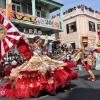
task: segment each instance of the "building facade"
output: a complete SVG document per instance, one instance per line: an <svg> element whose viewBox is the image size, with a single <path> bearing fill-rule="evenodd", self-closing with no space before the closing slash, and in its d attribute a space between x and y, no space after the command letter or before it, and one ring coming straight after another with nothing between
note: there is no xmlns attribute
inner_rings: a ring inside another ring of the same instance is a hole
<svg viewBox="0 0 100 100"><path fill-rule="evenodd" d="M58 33L61 31L62 31L62 24L61 17L59 20L55 20L51 18L50 19L50 14L55 11L58 10L60 11L60 16L62 13L61 14L61 9L63 5L63 4L57 2L52 0L0 0L0 11L4 13L18 29L18 30L28 38L30 42L32 42L32 38L37 35L39 35L44 39L48 35L49 40L55 40L55 35L53 34Z"/></svg>
<svg viewBox="0 0 100 100"><path fill-rule="evenodd" d="M98 11L94 11L92 8L88 8L88 7L83 5L79 5L79 6L71 8L71 9L66 10L63 14L64 23L63 26L63 32L60 32L59 35L60 39L62 43L66 43L69 47L70 45L74 48L78 48L82 47L83 43L83 42L87 42L88 46L88 47L92 48L92 47L96 46L96 44L98 40L98 34L97 36L98 31L100 28L100 13Z"/></svg>

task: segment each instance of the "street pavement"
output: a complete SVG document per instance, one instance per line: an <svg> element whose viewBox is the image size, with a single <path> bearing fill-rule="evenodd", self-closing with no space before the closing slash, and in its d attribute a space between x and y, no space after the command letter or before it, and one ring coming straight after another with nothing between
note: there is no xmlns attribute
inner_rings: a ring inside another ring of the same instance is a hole
<svg viewBox="0 0 100 100"><path fill-rule="evenodd" d="M20 100L24 100L100 100L100 71L93 70L93 71L95 74L97 78L97 81L93 82L87 80L88 74L84 69L82 72L78 72L78 73L80 77L79 79L75 80L72 81L71 85L66 87L65 89L57 91L57 93L53 96L52 96L48 94L44 94L37 98L23 99ZM14 99L0 98L0 100L18 100L20 99Z"/></svg>

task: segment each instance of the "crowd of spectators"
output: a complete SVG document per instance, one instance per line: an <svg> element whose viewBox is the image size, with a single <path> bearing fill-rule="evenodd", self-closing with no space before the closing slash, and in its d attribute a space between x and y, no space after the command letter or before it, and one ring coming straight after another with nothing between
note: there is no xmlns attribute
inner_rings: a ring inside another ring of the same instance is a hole
<svg viewBox="0 0 100 100"><path fill-rule="evenodd" d="M17 66L21 65L24 61L25 61L23 57L17 53L15 53L9 52L6 56L5 54L5 58L4 56L0 65L0 75L1 77L6 75L9 74L11 69L16 67Z"/></svg>

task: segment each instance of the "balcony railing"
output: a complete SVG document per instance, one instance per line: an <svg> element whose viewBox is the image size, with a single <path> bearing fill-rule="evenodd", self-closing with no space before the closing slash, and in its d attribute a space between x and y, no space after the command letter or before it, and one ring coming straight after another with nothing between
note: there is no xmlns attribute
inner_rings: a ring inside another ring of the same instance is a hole
<svg viewBox="0 0 100 100"><path fill-rule="evenodd" d="M9 16L8 14L9 19L13 22L23 23L33 25L39 27L50 28L51 29L60 30L61 28L60 24L60 20L59 20L45 19L45 18L34 16L27 14L16 12L10 12Z"/></svg>
<svg viewBox="0 0 100 100"><path fill-rule="evenodd" d="M9 12L6 13L6 9L4 9L0 8L0 11L6 15L7 15L7 16L12 22L16 22L21 23L33 25L38 27L51 28L49 29L61 30L60 19L58 20L47 19L40 17L34 16L27 14L16 12L11 12L7 13Z"/></svg>

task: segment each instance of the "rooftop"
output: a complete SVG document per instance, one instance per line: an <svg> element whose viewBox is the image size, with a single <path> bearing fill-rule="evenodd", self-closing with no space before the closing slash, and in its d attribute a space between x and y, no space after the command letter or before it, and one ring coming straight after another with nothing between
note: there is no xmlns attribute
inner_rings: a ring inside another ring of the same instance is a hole
<svg viewBox="0 0 100 100"><path fill-rule="evenodd" d="M70 13L78 8L79 9L83 10L87 10L94 13L94 12L100 14L100 12L93 9L93 8L85 6L87 5L81 4L79 5L75 6L72 8L70 8L64 11L63 13L64 15L68 13Z"/></svg>
<svg viewBox="0 0 100 100"><path fill-rule="evenodd" d="M63 14L64 15L65 15L74 11L77 9L80 9L84 11L85 10L87 10L93 13L97 13L100 14L100 12L93 9L94 8L88 7L85 5L81 4L76 6L75 6L72 8L70 8L64 11ZM51 17L54 18L57 16L60 16L60 13L57 14Z"/></svg>
<svg viewBox="0 0 100 100"><path fill-rule="evenodd" d="M58 2L53 0L48 0L50 1L57 4L61 6L64 6L64 4Z"/></svg>
<svg viewBox="0 0 100 100"><path fill-rule="evenodd" d="M39 0L36 2L41 2L42 4L46 4L46 6L48 6L50 10L50 12L53 12L59 9L63 6L65 6L61 3L57 2L53 0Z"/></svg>

